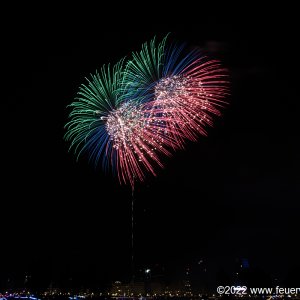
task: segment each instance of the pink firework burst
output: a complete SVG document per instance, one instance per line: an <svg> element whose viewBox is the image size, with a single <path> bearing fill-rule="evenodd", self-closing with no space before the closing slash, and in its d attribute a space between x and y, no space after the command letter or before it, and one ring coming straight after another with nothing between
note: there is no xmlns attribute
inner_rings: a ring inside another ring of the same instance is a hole
<svg viewBox="0 0 300 300"><path fill-rule="evenodd" d="M222 68L217 60L206 60L202 58L196 60L188 66L181 72L177 75L173 75L161 78L154 87L155 95L154 106L161 109L161 112L165 118L167 128L170 128L170 133L177 142L182 146L185 139L195 141L198 135L206 135L205 126L213 126L213 115L220 115L219 108L225 105L224 97L228 94L228 83L226 69Z"/></svg>
<svg viewBox="0 0 300 300"><path fill-rule="evenodd" d="M225 105L224 98L228 93L228 85L226 69L222 68L218 61L202 58L196 60L182 70L179 74L163 77L154 84L154 96L152 100L141 103L134 101L125 102L109 114L106 121L106 129L112 145L112 151L116 154L111 157L116 157L117 173L121 182L129 182L133 189L135 180L143 181L147 172L155 175L155 165L162 167L161 155L171 156L170 150L182 149L186 140L196 141L199 135L206 135L205 126L213 126L213 115L220 115L220 108Z"/></svg>

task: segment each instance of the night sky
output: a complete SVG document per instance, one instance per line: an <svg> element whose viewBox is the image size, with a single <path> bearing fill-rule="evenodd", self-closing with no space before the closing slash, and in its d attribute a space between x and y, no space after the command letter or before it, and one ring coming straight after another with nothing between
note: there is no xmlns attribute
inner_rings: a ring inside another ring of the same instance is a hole
<svg viewBox="0 0 300 300"><path fill-rule="evenodd" d="M25 18L7 32L8 53L4 58L9 65L9 83L4 89L2 117L5 121L2 144L5 149L1 206L0 286L5 288L9 277L15 286L23 284L25 274L30 274L35 286L49 286L51 280L62 286L72 278L74 285L96 286L115 280L130 280L131 212L131 190L129 186L120 186L117 179L88 164L86 158L76 162L63 139L64 127L69 111L66 106L72 102L83 79L106 63L115 63L122 57L127 56L155 35L160 39L169 32L174 40L187 42L188 47L201 47L213 57L221 59L230 72L231 86L230 106L224 112L222 118L216 119L214 128L208 128L208 137L200 137L198 143L187 143L186 150L176 152L172 158L165 159L165 168L157 171L157 178L149 177L146 182L136 186L135 235L136 270L157 265L165 270L168 278L179 278L184 267L190 266L196 276L200 259L205 262L212 283L220 269L230 274L237 259L247 258L251 267L282 281L299 274L299 212L300 208L299 153L299 93L293 69L298 56L293 45L296 37L293 18L283 24L276 15L263 16L259 14L245 17L241 13L238 17L195 19L191 22L155 24L146 26L128 26L114 23L110 26L96 26L96 21L83 25L88 18L70 23L61 16L59 24L54 14L44 20L43 14L32 24Z"/></svg>

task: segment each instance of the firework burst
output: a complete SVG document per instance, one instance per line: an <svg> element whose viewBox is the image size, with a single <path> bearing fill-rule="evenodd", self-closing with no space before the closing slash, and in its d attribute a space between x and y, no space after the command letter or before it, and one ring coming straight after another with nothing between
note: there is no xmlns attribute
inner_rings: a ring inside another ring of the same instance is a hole
<svg viewBox="0 0 300 300"><path fill-rule="evenodd" d="M129 94L142 95L150 105L156 108L165 117L165 127L169 129L175 140L177 140L177 145L183 146L185 139L187 139L195 141L199 135L206 135L205 126L213 126L213 115L220 115L220 108L224 106L224 99L228 94L228 88L227 71L223 68L217 60L210 60L204 56L197 50L184 55L184 46L166 48L165 38L156 48L154 38L149 44L145 43L140 53L134 53L132 60L127 63L126 74L127 91Z"/></svg>
<svg viewBox="0 0 300 300"><path fill-rule="evenodd" d="M69 116L70 120L66 125L65 139L70 142L70 149L74 149L78 157L84 153L88 154L90 160L97 165L101 164L103 168L117 174L120 182L129 183L133 190L135 181L143 181L147 172L155 175L155 166L163 167L161 156L171 156L171 150L183 148L186 139L195 141L199 135L206 135L206 125L213 126L213 115L220 115L220 109L224 104L224 98L228 93L227 73L216 60L209 60L196 50L184 55L184 46L178 46L166 47L166 37L162 42L157 45L154 38L149 44L145 43L139 53L133 53L132 60L125 63L123 59L112 68L108 65L101 68L100 73L91 76L86 85L82 84L79 89L78 96L70 106L72 110Z"/></svg>
<svg viewBox="0 0 300 300"><path fill-rule="evenodd" d="M104 169L117 173L120 182L130 183L133 189L135 180L144 181L145 173L149 172L155 175L154 165L163 167L158 154L168 155L172 155L168 149L175 146L176 142L165 128L164 122L155 108L145 104L137 98L134 99L126 97L120 93L123 82L122 70L123 60L111 69L110 67L102 67L101 72L91 76L91 80L87 79L89 85L81 85L78 96L70 106L72 110L69 116L71 120L65 126L67 130L65 137L66 140L71 142L70 149L73 148L78 157L86 152L90 160L97 165L101 163Z"/></svg>

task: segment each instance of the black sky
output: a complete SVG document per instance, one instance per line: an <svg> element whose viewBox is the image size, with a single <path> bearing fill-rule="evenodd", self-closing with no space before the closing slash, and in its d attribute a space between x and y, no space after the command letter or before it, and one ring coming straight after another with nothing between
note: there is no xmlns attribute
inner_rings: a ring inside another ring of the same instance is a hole
<svg viewBox="0 0 300 300"><path fill-rule="evenodd" d="M248 15L239 14L220 19L216 17L183 22L156 23L151 26L128 26L114 23L110 26L104 26L86 18L56 23L55 14L43 21L43 15L35 22L21 19L17 27L7 30L9 54L4 57L10 67L3 114L5 122L3 144L8 153L4 158L4 186L1 204L1 232L0 283L6 287L7 277L21 284L25 273L32 274L40 285L48 285L50 281L64 282L71 277L86 285L120 279L125 280L130 276L130 214L131 192L129 187L120 186L117 180L96 170L83 159L76 163L73 155L67 153L67 146L63 140L64 126L68 113L66 106L71 103L85 77L106 63L114 63L134 50L139 50L142 43L156 35L161 39L168 31L172 33L171 38L202 48L223 61L230 72L232 84L230 103L222 118L218 119L206 138L201 137L197 143L188 143L185 151L177 152L172 159L167 159L165 170L158 170L158 177L136 187L136 269L157 264L164 266L175 277L185 265L197 266L199 259L207 261L213 279L215 271L223 267L230 273L236 258L247 257L251 265L283 280L295 269L299 268L299 159L298 132L299 105L294 66L298 58L293 46L296 38L293 17L287 22L281 22L278 16L255 14ZM282 17L289 18L284 12Z"/></svg>

